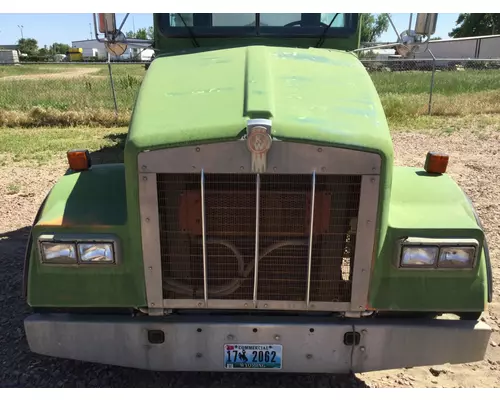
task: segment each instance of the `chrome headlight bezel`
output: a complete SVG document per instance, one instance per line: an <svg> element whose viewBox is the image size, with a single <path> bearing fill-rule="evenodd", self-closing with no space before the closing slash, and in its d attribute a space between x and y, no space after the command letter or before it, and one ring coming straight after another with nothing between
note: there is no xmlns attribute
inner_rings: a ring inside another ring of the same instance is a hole
<svg viewBox="0 0 500 400"><path fill-rule="evenodd" d="M119 264L119 240L113 235L81 234L76 235L56 234L43 234L38 237L38 251L41 264L47 266L83 267L102 266L114 266ZM56 262L46 259L44 249L44 244L63 244L73 246L75 254L75 259L67 262ZM112 260L87 261L89 260L83 260L80 249L82 245L105 245L111 247L110 255Z"/></svg>
<svg viewBox="0 0 500 400"><path fill-rule="evenodd" d="M400 240L397 245L395 265L399 270L433 270L456 271L470 271L476 268L480 247L479 242L475 239L457 239L425 238L413 238L411 237ZM414 265L403 264L403 259L404 249L409 247L414 248L424 248L428 247L437 249L436 255L432 264L412 264ZM440 261L443 251L454 248L459 249L473 249L470 262L466 265L444 265Z"/></svg>

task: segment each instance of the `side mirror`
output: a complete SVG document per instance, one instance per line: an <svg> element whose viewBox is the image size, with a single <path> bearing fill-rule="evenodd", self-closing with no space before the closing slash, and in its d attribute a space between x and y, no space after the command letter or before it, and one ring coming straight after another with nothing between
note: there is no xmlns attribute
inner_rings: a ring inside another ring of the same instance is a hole
<svg viewBox="0 0 500 400"><path fill-rule="evenodd" d="M98 15L98 22L99 32L107 35L111 35L115 34L117 30L116 23L116 18L115 13L101 13L99 14Z"/></svg>
<svg viewBox="0 0 500 400"><path fill-rule="evenodd" d="M437 23L437 19L438 13L418 13L417 16L415 26L415 32L417 35L421 35L429 37L435 33Z"/></svg>

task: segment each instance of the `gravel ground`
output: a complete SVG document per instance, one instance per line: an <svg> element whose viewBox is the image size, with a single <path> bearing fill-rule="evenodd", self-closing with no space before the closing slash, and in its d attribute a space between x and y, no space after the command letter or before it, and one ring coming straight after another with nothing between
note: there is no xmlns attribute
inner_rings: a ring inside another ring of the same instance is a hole
<svg viewBox="0 0 500 400"><path fill-rule="evenodd" d="M66 360L53 359L30 353L24 336L23 320L29 311L20 296L23 256L30 224L44 196L65 169L64 163L34 168L24 167L6 162L0 169L0 263L0 364L0 386L7 387L282 387L500 387L500 321L499 286L495 287L494 301L483 318L495 331L484 361L472 364L436 366L377 372L339 377L327 375L208 373L155 373ZM498 206L500 191L498 180L500 173L499 135L494 132L478 136L463 134L433 137L412 133L400 133L395 135L396 164L400 165L421 166L427 150L436 149L448 152L450 156L449 172L467 192L476 205L487 232L494 271L494 281L499 283L499 271L498 267L500 235L500 210Z"/></svg>

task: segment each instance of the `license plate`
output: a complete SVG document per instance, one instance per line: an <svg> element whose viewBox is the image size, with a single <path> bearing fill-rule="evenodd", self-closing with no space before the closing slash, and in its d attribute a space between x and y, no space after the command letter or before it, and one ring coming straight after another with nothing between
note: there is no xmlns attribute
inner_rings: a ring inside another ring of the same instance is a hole
<svg viewBox="0 0 500 400"><path fill-rule="evenodd" d="M234 344L224 344L224 364L226 369L238 369L242 370L249 369L282 369L282 345Z"/></svg>

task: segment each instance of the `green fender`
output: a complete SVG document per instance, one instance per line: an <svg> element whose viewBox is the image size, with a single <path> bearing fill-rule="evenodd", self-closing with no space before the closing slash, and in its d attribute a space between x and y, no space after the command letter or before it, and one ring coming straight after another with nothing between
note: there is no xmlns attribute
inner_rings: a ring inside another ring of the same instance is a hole
<svg viewBox="0 0 500 400"><path fill-rule="evenodd" d="M491 300L491 266L483 229L472 204L463 191L448 174L438 175L428 174L422 169L406 167L393 167L391 195L384 204L387 210L385 219L381 221L376 258L372 270L368 304L369 308L380 310L455 312L463 312L484 310L487 302ZM395 257L398 246L398 241L408 237L416 237L446 239L473 238L479 242L479 255L477 264L473 270L405 270L397 267Z"/></svg>
<svg viewBox="0 0 500 400"><path fill-rule="evenodd" d="M90 170L82 172L69 172L56 183L42 204L33 224L26 253L24 290L29 306L36 307L122 307L126 308L141 307L146 304L140 233L140 228L134 219L130 220L126 194L125 169L123 164L94 165ZM87 266L71 267L44 265L40 261L37 237L48 234L112 234L118 238L120 255L118 264L113 266Z"/></svg>
<svg viewBox="0 0 500 400"><path fill-rule="evenodd" d="M488 295L488 303L492 303L493 291L493 285L492 268L488 245L486 236L484 236L483 248L484 256L484 260L486 268L487 275ZM477 223L480 228L484 231L484 229L476 209L475 208L471 199L464 193L470 205Z"/></svg>

